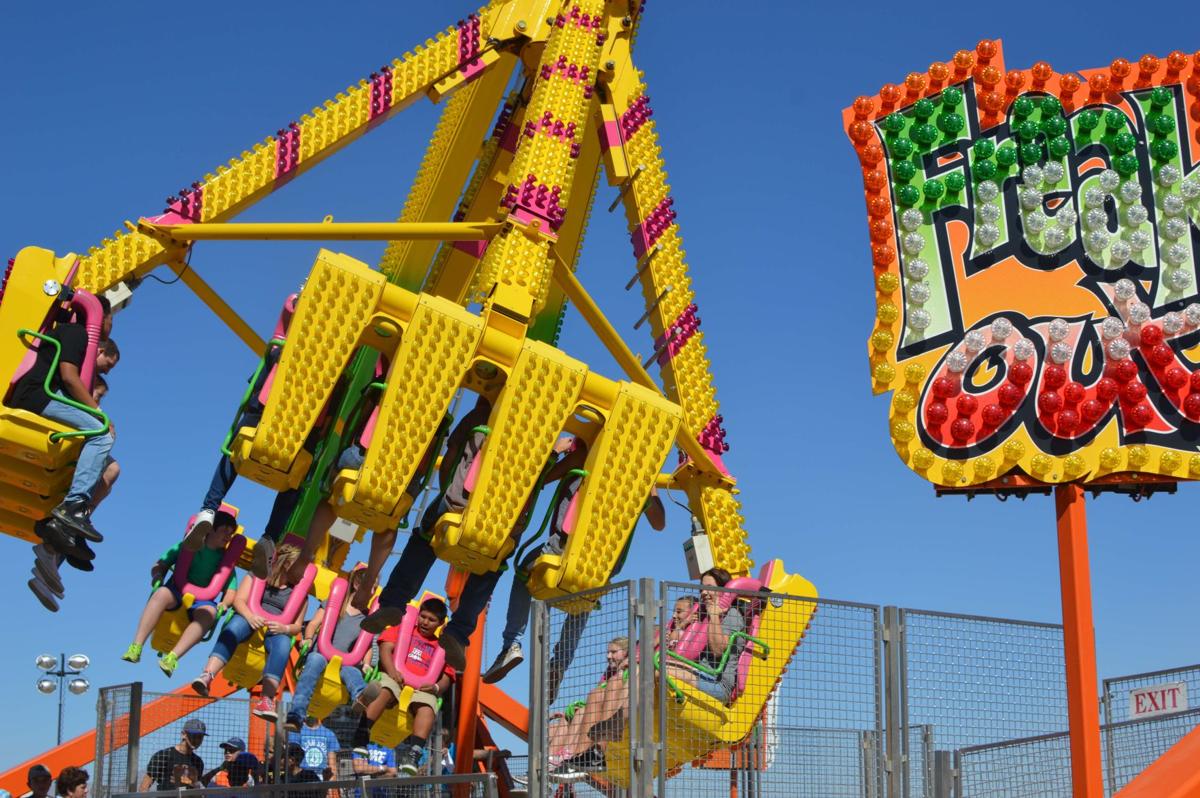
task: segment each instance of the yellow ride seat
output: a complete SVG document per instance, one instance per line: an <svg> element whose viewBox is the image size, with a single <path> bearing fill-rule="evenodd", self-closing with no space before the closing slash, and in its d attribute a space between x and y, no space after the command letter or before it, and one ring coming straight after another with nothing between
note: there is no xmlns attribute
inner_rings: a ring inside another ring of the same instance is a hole
<svg viewBox="0 0 1200 798"><path fill-rule="evenodd" d="M817 606L817 602L780 598L785 596L815 599L818 593L812 583L800 576L786 573L780 560L773 560L763 567L759 579L770 592L780 597L773 600L769 595L755 603L761 607L746 632L766 645L767 652L756 642L748 642L739 664L739 691L728 706L682 681L676 683L678 693L672 690L665 700L667 737L664 756L668 772L718 749L738 744L746 738L762 715L767 701L804 636ZM627 733L607 746L606 757L609 777L622 787L629 784L629 740ZM655 743L660 742L661 718L656 710L661 703L656 696Z"/></svg>
<svg viewBox="0 0 1200 798"><path fill-rule="evenodd" d="M587 473L573 499L569 514L566 544L561 555L543 553L529 568L528 587L533 597L544 600L599 587L607 584L633 534L660 468L671 450L680 418L679 406L640 386L627 383L621 385L615 404L589 446L584 469Z"/></svg>
<svg viewBox="0 0 1200 798"><path fill-rule="evenodd" d="M349 693L342 681L340 672L343 666L359 667L369 653L374 636L367 632L361 632L350 651L342 651L333 647L332 640L333 632L340 619L344 603L349 600L349 581L340 577L332 582L316 647L318 651L327 661L322 678L310 699L307 714L323 720L334 708L350 701Z"/></svg>
<svg viewBox="0 0 1200 798"><path fill-rule="evenodd" d="M33 542L41 540L34 531L35 522L47 516L51 508L61 502L69 485L81 443L78 437L51 439L57 433L71 433L73 429L22 409L0 406L0 531ZM44 331L50 325L52 312L60 305L60 289L72 278L78 259L73 253L57 259L52 251L27 246L19 252L5 277L0 302L0 374L10 381L32 355L30 337L18 334L20 330ZM6 397L11 389L11 381L0 393Z"/></svg>
<svg viewBox="0 0 1200 798"><path fill-rule="evenodd" d="M412 731L412 719L408 711L410 701L415 687L406 682L396 704L386 710L371 727L370 739L377 744L389 748L393 748L400 744ZM429 598L436 598L446 601L443 597L426 590L418 599L409 603L406 608L405 617L401 623L398 639L393 652L393 662L401 674L405 673L407 663L405 661L412 636L415 632L415 624L420 605ZM435 633L439 636L445 624Z"/></svg>
<svg viewBox="0 0 1200 798"><path fill-rule="evenodd" d="M265 629L260 629L253 632L250 637L237 648L222 670L222 674L227 681L249 690L260 682L266 662L266 653L264 643ZM270 620L275 620L286 623L293 623L303 610L308 592L312 587L317 574L317 567L309 563L302 578L294 588L293 597L302 596L298 608L288 618L282 615L278 616L263 610L252 598L251 609Z"/></svg>

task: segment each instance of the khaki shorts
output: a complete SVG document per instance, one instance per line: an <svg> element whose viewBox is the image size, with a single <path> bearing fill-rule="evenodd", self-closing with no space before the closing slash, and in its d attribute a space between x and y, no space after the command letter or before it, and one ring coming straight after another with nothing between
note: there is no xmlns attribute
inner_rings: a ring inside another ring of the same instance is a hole
<svg viewBox="0 0 1200 798"><path fill-rule="evenodd" d="M414 689L409 703L409 707L422 705L427 706L436 712L438 707L438 697L429 692ZM380 673L379 682L382 688L389 691L398 699L403 693L403 686L386 673Z"/></svg>

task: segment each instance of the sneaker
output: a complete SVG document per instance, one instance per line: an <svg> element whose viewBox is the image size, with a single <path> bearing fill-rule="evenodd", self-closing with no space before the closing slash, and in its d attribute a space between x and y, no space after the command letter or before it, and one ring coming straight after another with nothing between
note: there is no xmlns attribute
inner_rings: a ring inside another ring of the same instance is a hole
<svg viewBox="0 0 1200 798"><path fill-rule="evenodd" d="M122 660L132 663L136 663L140 662L143 647L141 644L131 643L124 654L121 657Z"/></svg>
<svg viewBox="0 0 1200 798"><path fill-rule="evenodd" d="M465 649L464 644L451 634L443 634L439 636L439 642L445 653L445 663L460 673L466 668Z"/></svg>
<svg viewBox="0 0 1200 798"><path fill-rule="evenodd" d="M274 555L275 541L263 535L254 545L251 571L255 577L264 580L268 578L270 565Z"/></svg>
<svg viewBox="0 0 1200 798"><path fill-rule="evenodd" d="M210 687L213 680L213 674L205 671L191 682L191 687L199 696L208 697Z"/></svg>
<svg viewBox="0 0 1200 798"><path fill-rule="evenodd" d="M273 723L277 721L276 705L274 699L263 696L252 706L252 715Z"/></svg>
<svg viewBox="0 0 1200 798"><path fill-rule="evenodd" d="M494 662L482 676L483 683L490 684L498 682L523 661L523 651L519 642L514 642L506 648L499 654Z"/></svg>
<svg viewBox="0 0 1200 798"><path fill-rule="evenodd" d="M356 717L361 717L365 715L366 708L379 696L383 689L381 683L376 680L367 684L352 704L351 709L352 714Z"/></svg>
<svg viewBox="0 0 1200 798"><path fill-rule="evenodd" d="M215 516L215 510L203 509L195 515L191 526L188 530L182 544L184 549L195 552L203 548L206 537L212 529Z"/></svg>
<svg viewBox="0 0 1200 798"><path fill-rule="evenodd" d="M423 748L415 745L407 745L398 748L396 754L397 771L401 774L409 776L414 776L418 773L423 753Z"/></svg>
<svg viewBox="0 0 1200 798"><path fill-rule="evenodd" d="M54 595L49 590L39 579L35 578L28 581L28 586L35 596L45 608L51 612L58 612L59 606Z"/></svg>
<svg viewBox="0 0 1200 798"><path fill-rule="evenodd" d="M90 517L92 508L86 502L80 501L69 503L65 501L52 509L52 517L61 523L90 541L98 543L103 541L103 537L92 524Z"/></svg>
<svg viewBox="0 0 1200 798"><path fill-rule="evenodd" d="M179 663L178 656L173 652L169 652L160 656L158 664L163 673L168 677L172 677ZM140 654L140 645L139 647L139 656Z"/></svg>
<svg viewBox="0 0 1200 798"><path fill-rule="evenodd" d="M66 564L79 571L96 571L96 565L90 561L96 559L96 552L92 551L87 541L79 537L76 541L76 552L86 555L82 558L76 557L73 553L66 556Z"/></svg>
<svg viewBox="0 0 1200 798"><path fill-rule="evenodd" d="M360 628L372 634L379 634L389 627L400 623L403 619L405 611L404 606L382 606L362 620Z"/></svg>
<svg viewBox="0 0 1200 798"><path fill-rule="evenodd" d="M61 599L65 597L65 592L60 580L47 577L38 566L35 560L35 564L31 571L31 575L45 586L56 598ZM57 577L57 573L52 576Z"/></svg>
<svg viewBox="0 0 1200 798"><path fill-rule="evenodd" d="M61 523L54 516L38 521L35 525L35 532L42 540L44 545L52 551L64 555L67 559L90 560L95 557L95 553L86 545L86 541L74 533L71 528Z"/></svg>
<svg viewBox="0 0 1200 798"><path fill-rule="evenodd" d="M285 729L290 732L299 733L302 727L303 719L300 715L294 712L290 712L286 715L285 722Z"/></svg>
<svg viewBox="0 0 1200 798"><path fill-rule="evenodd" d="M64 587L58 569L58 556L41 544L34 547L35 553L34 573L60 598L64 596ZM39 549L46 555L38 553Z"/></svg>
<svg viewBox="0 0 1200 798"><path fill-rule="evenodd" d="M586 773L606 770L606 759L603 750L597 745L593 745L583 752L565 760L562 765Z"/></svg>

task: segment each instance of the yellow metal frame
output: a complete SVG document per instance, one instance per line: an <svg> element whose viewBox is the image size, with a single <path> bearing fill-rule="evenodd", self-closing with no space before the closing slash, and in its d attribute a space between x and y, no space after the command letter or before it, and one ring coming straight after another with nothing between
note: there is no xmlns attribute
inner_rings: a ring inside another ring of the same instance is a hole
<svg viewBox="0 0 1200 798"><path fill-rule="evenodd" d="M633 381L664 396L683 410L676 442L687 458L670 483L686 491L693 511L712 538L717 563L737 574L751 567L734 478L719 460L723 438L710 368L697 320L678 225L674 222L660 147L646 104L645 87L632 55L641 4L630 0L492 0L456 27L449 28L303 117L280 134L254 146L181 193L165 215L130 225L88 252L80 262L74 285L98 292L167 264L254 352L262 351L262 340L182 258L191 242L209 240L389 240L376 291L388 293L398 286L459 304L482 302L487 329L504 330L512 363L528 330L538 327L540 338L552 344L565 302L574 304ZM228 223L232 217L422 97L447 102L397 223ZM634 239L648 241L645 231L652 228L655 241L636 263L663 387L643 367L573 274L602 165L619 194ZM282 444L286 459L266 458L265 441L239 451L256 480L277 488L295 486L304 467L293 440ZM370 344L371 333L343 343ZM674 340L684 326L687 339Z"/></svg>

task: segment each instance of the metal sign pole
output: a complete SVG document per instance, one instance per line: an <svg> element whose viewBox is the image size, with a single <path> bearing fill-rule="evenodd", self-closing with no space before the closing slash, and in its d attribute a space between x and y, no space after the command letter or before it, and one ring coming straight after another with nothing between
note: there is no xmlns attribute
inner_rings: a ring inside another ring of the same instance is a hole
<svg viewBox="0 0 1200 798"><path fill-rule="evenodd" d="M1086 510L1083 489L1077 484L1055 486L1062 605L1073 789L1073 798L1103 798L1103 790L1097 672L1086 524Z"/></svg>

